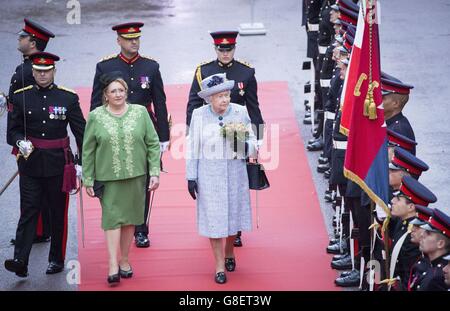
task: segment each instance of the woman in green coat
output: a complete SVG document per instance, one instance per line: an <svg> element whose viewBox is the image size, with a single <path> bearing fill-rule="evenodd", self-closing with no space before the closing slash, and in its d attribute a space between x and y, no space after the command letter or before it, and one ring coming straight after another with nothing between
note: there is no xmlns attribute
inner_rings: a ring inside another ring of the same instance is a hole
<svg viewBox="0 0 450 311"><path fill-rule="evenodd" d="M84 136L83 147L83 182L89 196L95 196L94 189L94 181L104 185L103 192L100 199L102 210L102 229L105 231L109 256L109 272L107 280L109 284L117 284L121 278L130 278L133 274L128 258L129 249L133 239L135 225L140 225L144 217L145 191L155 191L159 185L160 161L160 149L158 136L152 123L146 108L139 105L131 105L126 102L128 90L127 83L116 75L103 76L104 85L103 96L104 105L90 112ZM146 178L148 172L150 176L149 189L146 189ZM119 260L117 256L119 249L121 256Z"/></svg>

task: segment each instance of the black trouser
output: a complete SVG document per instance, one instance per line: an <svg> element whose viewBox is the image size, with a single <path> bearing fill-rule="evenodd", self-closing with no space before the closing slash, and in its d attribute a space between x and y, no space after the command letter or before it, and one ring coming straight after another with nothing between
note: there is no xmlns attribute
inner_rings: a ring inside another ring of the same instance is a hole
<svg viewBox="0 0 450 311"><path fill-rule="evenodd" d="M356 211L357 221L359 229L359 245L362 251L362 256L363 254L366 264L370 259L371 235L371 230L368 229L371 224L371 205L361 205L359 209Z"/></svg>
<svg viewBox="0 0 450 311"><path fill-rule="evenodd" d="M39 215L37 228L36 229L36 237L50 237L51 235L50 213L48 203L45 197L44 197L42 202L41 211Z"/></svg>
<svg viewBox="0 0 450 311"><path fill-rule="evenodd" d="M21 213L16 233L16 240L14 254L14 258L22 260L27 264L35 235L39 214L42 208L43 202L45 202L49 208L51 228L51 242L49 256L49 261L55 261L59 263L63 263L65 258L67 235L67 228L68 194L61 191L63 180L63 175L48 177L31 177L21 173L19 182L20 184L20 193Z"/></svg>
<svg viewBox="0 0 450 311"><path fill-rule="evenodd" d="M334 120L330 119L326 119L325 121L324 130L324 136L323 134L324 140L324 144L323 153L325 158L331 159L331 155L333 146L333 136L332 138L333 130L333 126Z"/></svg>
<svg viewBox="0 0 450 311"><path fill-rule="evenodd" d="M135 235L138 233L143 233L146 235L150 234L149 233L149 228L147 224L147 220L150 215L150 207L149 209L150 203L150 197L151 193L150 191L146 191L145 203L144 216L144 220L143 224L135 226ZM148 189L150 181L150 177L151 176L147 175L146 184L146 189Z"/></svg>

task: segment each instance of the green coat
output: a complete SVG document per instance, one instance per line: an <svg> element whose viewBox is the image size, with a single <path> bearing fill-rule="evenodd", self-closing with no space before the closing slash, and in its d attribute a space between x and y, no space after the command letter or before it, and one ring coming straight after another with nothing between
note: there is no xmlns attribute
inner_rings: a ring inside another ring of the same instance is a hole
<svg viewBox="0 0 450 311"><path fill-rule="evenodd" d="M86 187L93 187L94 180L103 181L111 181L128 179L148 174L146 169L151 176L159 176L160 170L160 150L159 139L152 122L145 107L138 105L132 105L128 104L128 109L126 113L119 117L112 114L103 106L97 108L89 113L83 140L83 182Z"/></svg>

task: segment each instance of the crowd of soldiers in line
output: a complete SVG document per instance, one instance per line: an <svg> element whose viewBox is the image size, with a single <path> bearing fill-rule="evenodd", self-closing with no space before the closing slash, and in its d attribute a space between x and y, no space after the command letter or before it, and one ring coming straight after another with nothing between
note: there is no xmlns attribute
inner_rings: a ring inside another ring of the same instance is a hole
<svg viewBox="0 0 450 311"><path fill-rule="evenodd" d="M343 272L334 282L339 287L358 287L363 290L446 291L450 286L450 216L438 209L427 206L437 201L436 196L426 187L418 181L421 174L429 169L428 165L417 157L414 131L402 111L409 99L410 91L413 87L386 73L381 73L381 84L388 143L391 216L389 223L384 221L387 217L383 210L374 204L362 189L344 176L344 162L347 145L347 136L340 131L341 105L340 100L355 36L360 4L357 0L303 0L303 24L306 28L308 41L307 56L313 60L314 81L305 85L305 94L313 90L313 105L306 99L304 124L312 124L314 137L307 142L308 151L322 151L318 159L317 171L324 174L324 178L328 180L328 188L325 193L325 201L331 203L335 213L333 217L334 237L326 248L327 253L334 254L330 267ZM304 62L304 69L308 69L308 62ZM381 229L387 224L386 231Z"/></svg>

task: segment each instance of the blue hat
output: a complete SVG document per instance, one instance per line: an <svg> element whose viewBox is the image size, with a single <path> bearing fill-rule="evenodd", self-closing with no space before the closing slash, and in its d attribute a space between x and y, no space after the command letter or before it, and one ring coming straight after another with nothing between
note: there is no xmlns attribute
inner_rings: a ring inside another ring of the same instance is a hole
<svg viewBox="0 0 450 311"><path fill-rule="evenodd" d="M401 147L404 149L410 151L408 152L413 152L414 148L417 144L417 142L391 129L387 129L388 146L394 147L397 146Z"/></svg>
<svg viewBox="0 0 450 311"><path fill-rule="evenodd" d="M402 169L406 171L416 178L420 177L421 173L428 170L429 166L424 162L406 150L399 147L395 147L394 152L394 156L392 160L389 164L389 168L395 170Z"/></svg>
<svg viewBox="0 0 450 311"><path fill-rule="evenodd" d="M208 77L202 80L201 85L202 91L198 92L198 96L204 99L210 96L221 92L230 90L234 87L235 81L233 80L227 80L225 72L220 74L215 74Z"/></svg>
<svg viewBox="0 0 450 311"><path fill-rule="evenodd" d="M435 209L432 216L427 224L422 225L421 228L422 228L428 231L436 232L442 234L447 237L450 238L450 217L438 209Z"/></svg>
<svg viewBox="0 0 450 311"><path fill-rule="evenodd" d="M402 94L406 95L409 94L411 89L414 88L413 86L402 82L402 81L395 77L386 73L382 72L381 73L381 79L382 95L386 95L394 93Z"/></svg>
<svg viewBox="0 0 450 311"><path fill-rule="evenodd" d="M418 226L424 225L425 224L429 221L433 214L433 209L426 207L418 205L415 206L416 212L416 218L415 218L409 223Z"/></svg>
<svg viewBox="0 0 450 311"><path fill-rule="evenodd" d="M404 176L399 190L405 196L413 203L416 205L419 205L427 207L430 203L435 203L437 200L436 196L426 187L414 178L410 176Z"/></svg>

